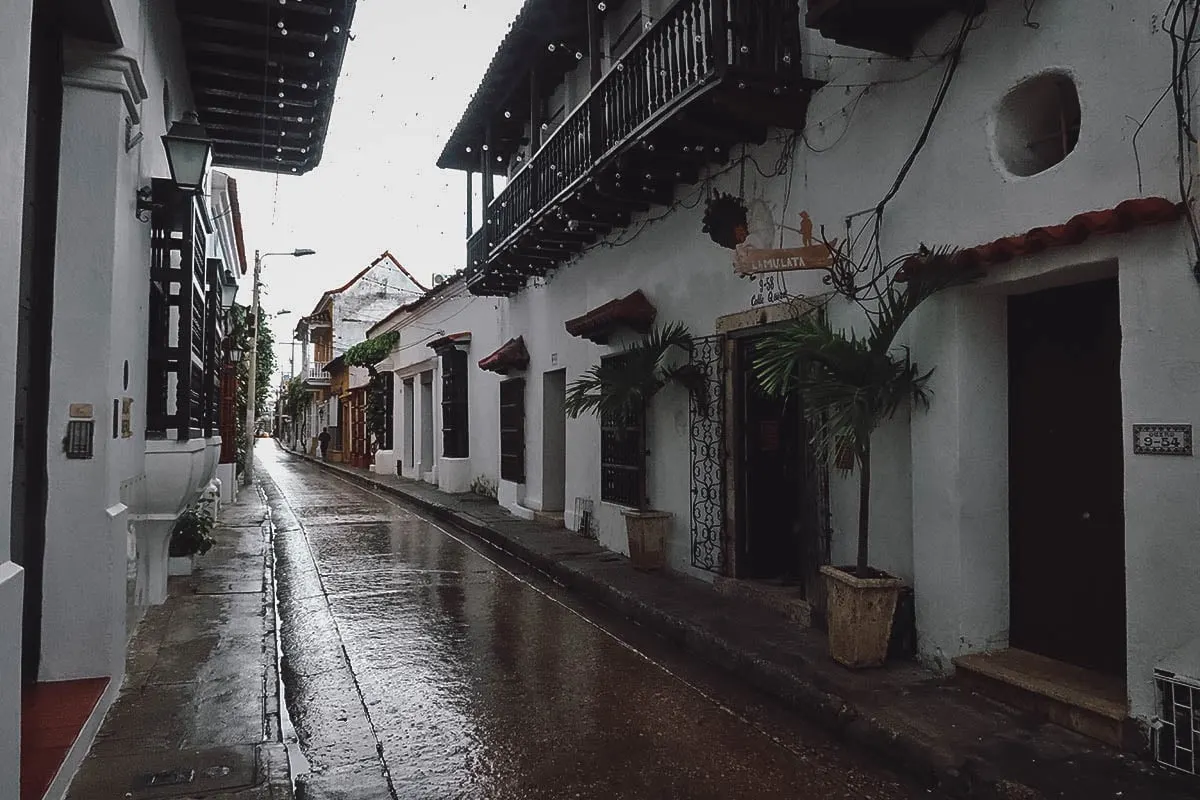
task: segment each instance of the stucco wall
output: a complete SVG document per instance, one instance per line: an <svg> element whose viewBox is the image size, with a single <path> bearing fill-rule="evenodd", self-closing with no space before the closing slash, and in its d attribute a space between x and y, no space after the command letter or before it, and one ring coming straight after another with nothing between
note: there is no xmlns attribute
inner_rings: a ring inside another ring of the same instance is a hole
<svg viewBox="0 0 1200 800"><path fill-rule="evenodd" d="M0 271L0 419L12 420L14 416L17 325L24 197L26 114L28 96L31 2L27 0L0 0L0 52L5 53L5 67L0 72L0 106L8 110L0 119L0 264L5 265ZM0 796L16 798L19 794L20 708L20 676L22 653L23 574L21 568L9 560L11 556L10 516L7 503L0 514L0 640L6 643L0 654ZM12 487L12 459L0 459L0 486Z"/></svg>
<svg viewBox="0 0 1200 800"><path fill-rule="evenodd" d="M465 469L469 474L468 484L479 478L487 479L495 487L498 480L498 430L499 376L480 370L477 363L501 345L498 311L500 300L470 295L460 283L456 283L414 310L400 314L373 332L378 335L388 330L398 330L400 338L387 363L396 374L397 398L394 408L395 444L406 475L415 476L408 468L407 456L415 430L415 457L420 460L421 404L420 376L413 371L433 371L433 457L438 462L443 456L440 361L428 346L429 341L463 332L472 335L467 348L469 399L469 467L455 465L454 487L462 485L456 476ZM404 396L404 379L413 376L416 401L412 406L413 419L405 421L408 402Z"/></svg>
<svg viewBox="0 0 1200 800"><path fill-rule="evenodd" d="M1194 421L1200 368L1188 324L1197 318L1197 292L1177 228L1107 238L1002 268L1007 276L936 299L914 319L901 337L921 366L934 369L932 409L904 411L876 433L871 562L915 584L920 651L924 661L945 670L956 654L1006 645L1008 629L1007 391L1006 296L1041 275L1081 280L1078 264L1108 263L1120 276L1125 346L1122 363L1126 438L1134 421ZM965 54L921 155L887 208L878 234L884 259L915 250L920 244L972 246L1136 197L1178 195L1173 109L1154 102L1170 79L1170 41L1153 8L1087 1L1038 5L1036 29L1024 25L1020 4L993 4L968 36ZM622 346L621 338L604 347L566 336L562 322L636 289L642 289L659 309L659 322L684 322L696 336L712 333L715 317L751 308L760 285L733 277L730 255L701 234L701 191L742 192L742 171L735 167L701 187L679 190L675 210L653 209L601 245L500 305L501 341L523 334L529 352L526 504L536 507L542 492L540 396L545 372L566 367L568 382ZM946 64L921 56L905 62L841 48L807 30L807 64L829 84L815 93L790 171L768 179L779 154L778 143L746 148L754 160L744 168L744 196L767 204L775 221L796 227L801 209L831 238L856 241L855 256L864 256L873 209L888 192L926 122ZM1150 714L1149 668L1200 626L1200 606L1184 590L1195 570L1196 461L1128 456L1126 464L1129 687L1134 714ZM1033 177L1014 178L993 153L994 110L1007 92L1023 80L1051 69L1070 74L1080 95L1081 129L1078 145L1064 161ZM685 396L671 389L655 400L650 419L649 489L654 505L675 515L669 558L675 568L689 570L688 410ZM599 501L599 425L587 417L567 423L566 519L575 528L574 499L594 500L598 538L607 548L626 552L619 510ZM854 551L858 477L833 475L830 488L834 560L846 561ZM918 43L917 53L940 53L956 35L962 18L947 16ZM787 293L814 296L827 289L815 274L784 275ZM829 307L834 326L863 329L862 314L840 302ZM1141 120L1137 156L1130 141Z"/></svg>
<svg viewBox="0 0 1200 800"><path fill-rule="evenodd" d="M120 32L127 46L116 54L93 50L84 44L68 44L55 284L48 469L55 500L48 507L41 677L48 680L121 674L124 665L126 544L115 539L110 510L130 501L144 469L150 229L133 213L136 189L169 172L160 139L170 122L192 106L177 23L170 6L126 2L117 20L133 20ZM71 403L91 404L95 419L94 460L67 461L61 447ZM132 438L111 437L113 401L132 397ZM130 101L138 108L143 141L129 152L125 146L125 121ZM170 83L171 109L164 108L164 82Z"/></svg>

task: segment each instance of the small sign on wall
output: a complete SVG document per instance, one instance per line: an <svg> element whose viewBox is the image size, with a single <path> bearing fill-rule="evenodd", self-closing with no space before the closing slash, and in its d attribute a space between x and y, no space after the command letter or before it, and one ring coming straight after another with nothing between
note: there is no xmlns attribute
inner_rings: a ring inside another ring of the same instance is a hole
<svg viewBox="0 0 1200 800"><path fill-rule="evenodd" d="M1193 452L1191 424L1137 424L1133 425L1134 454L1192 456Z"/></svg>

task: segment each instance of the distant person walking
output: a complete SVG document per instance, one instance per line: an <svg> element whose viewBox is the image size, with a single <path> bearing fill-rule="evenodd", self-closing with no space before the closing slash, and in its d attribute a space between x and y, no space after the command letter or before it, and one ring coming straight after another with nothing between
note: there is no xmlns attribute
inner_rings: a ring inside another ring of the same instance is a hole
<svg viewBox="0 0 1200 800"><path fill-rule="evenodd" d="M328 428L324 428L318 437L318 440L321 452L322 460L327 460L327 456L331 438Z"/></svg>

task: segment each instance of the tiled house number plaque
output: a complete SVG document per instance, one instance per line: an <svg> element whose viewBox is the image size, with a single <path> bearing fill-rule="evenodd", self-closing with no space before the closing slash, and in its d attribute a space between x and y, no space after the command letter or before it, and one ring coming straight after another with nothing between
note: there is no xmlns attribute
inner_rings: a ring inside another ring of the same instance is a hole
<svg viewBox="0 0 1200 800"><path fill-rule="evenodd" d="M1167 455L1178 455L1189 456L1193 455L1192 436L1192 424L1134 424L1134 454Z"/></svg>

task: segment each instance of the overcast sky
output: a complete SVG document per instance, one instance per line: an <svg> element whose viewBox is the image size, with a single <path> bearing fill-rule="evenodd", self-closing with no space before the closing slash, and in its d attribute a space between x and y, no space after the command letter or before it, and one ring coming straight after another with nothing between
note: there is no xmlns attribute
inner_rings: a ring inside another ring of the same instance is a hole
<svg viewBox="0 0 1200 800"><path fill-rule="evenodd" d="M237 178L248 253L313 248L318 255L299 259L277 257L265 261L263 308L269 312L293 311L273 322L280 368L287 372L292 330L298 317L309 312L326 289L339 287L387 249L423 283L434 273L448 273L462 267L465 256L465 175L436 168L435 161L522 3L516 0L359 0L322 161L318 169L299 177L232 171ZM237 300L250 302L248 279Z"/></svg>

